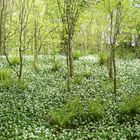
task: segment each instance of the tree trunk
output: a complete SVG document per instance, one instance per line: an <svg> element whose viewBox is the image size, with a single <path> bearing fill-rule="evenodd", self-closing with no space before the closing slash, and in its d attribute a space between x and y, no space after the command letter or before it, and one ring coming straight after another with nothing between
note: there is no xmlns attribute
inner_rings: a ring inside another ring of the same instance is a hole
<svg viewBox="0 0 140 140"><path fill-rule="evenodd" d="M115 54L115 45L113 44L111 44L111 52L110 57L109 70L109 74L110 82L113 82L113 89L115 94L116 94L117 82L116 73L117 75L116 67Z"/></svg>
<svg viewBox="0 0 140 140"><path fill-rule="evenodd" d="M111 12L110 17L110 44L111 48L110 55L110 61L109 74L110 81L112 81L113 77L113 44L112 46L113 42L112 38L113 36L113 12Z"/></svg>
<svg viewBox="0 0 140 140"><path fill-rule="evenodd" d="M2 43L2 21L3 17L4 5L5 4L4 1L0 0L0 56L3 52Z"/></svg>
<svg viewBox="0 0 140 140"><path fill-rule="evenodd" d="M2 30L1 19L0 20L0 54L2 54Z"/></svg>
<svg viewBox="0 0 140 140"><path fill-rule="evenodd" d="M37 62L38 58L37 51L37 24L35 20L35 27L34 40L34 67L36 70L37 66Z"/></svg>
<svg viewBox="0 0 140 140"><path fill-rule="evenodd" d="M71 79L73 75L73 60L72 51L71 42L69 45L69 65L70 69L69 67L70 71L69 69L69 75Z"/></svg>
<svg viewBox="0 0 140 140"><path fill-rule="evenodd" d="M23 63L22 50L22 31L23 33L22 28L22 22L21 24L20 34L19 41L20 45L19 46L19 55L20 63L19 74L18 78L19 84L21 82L22 74Z"/></svg>
<svg viewBox="0 0 140 140"><path fill-rule="evenodd" d="M67 67L67 89L70 93L70 67L69 54L69 46L67 44L66 49L67 47L66 51L66 55Z"/></svg>
<svg viewBox="0 0 140 140"><path fill-rule="evenodd" d="M117 81L116 78L116 67L115 54L115 46L113 44L112 52L112 56L113 70L113 79L114 93L116 94Z"/></svg>
<svg viewBox="0 0 140 140"><path fill-rule="evenodd" d="M113 77L113 71L112 58L112 52L111 52L109 60L109 75L110 83L112 81Z"/></svg>
<svg viewBox="0 0 140 140"><path fill-rule="evenodd" d="M70 81L73 76L73 57L72 52L71 39L70 34L68 38L67 40L68 40L66 44L67 51L66 49L67 53L66 52L67 57L66 55L67 59L67 74L68 78L67 81L68 79L67 84L68 91L70 91Z"/></svg>

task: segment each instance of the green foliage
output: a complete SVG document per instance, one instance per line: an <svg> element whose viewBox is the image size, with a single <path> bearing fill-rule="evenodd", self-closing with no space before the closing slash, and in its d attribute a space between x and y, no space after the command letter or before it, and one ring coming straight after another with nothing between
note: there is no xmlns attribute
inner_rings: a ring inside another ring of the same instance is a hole
<svg viewBox="0 0 140 140"><path fill-rule="evenodd" d="M124 97L122 103L121 101L119 108L120 106L120 113L124 115L124 114L131 115L135 115L139 113L140 113L140 95L136 95L134 96L130 97L132 96L129 97L129 96Z"/></svg>
<svg viewBox="0 0 140 140"><path fill-rule="evenodd" d="M58 111L53 111L49 113L49 115L51 119L52 122L56 125L58 125L62 127L67 124L68 119L69 120L68 116L64 116L65 114L66 113L62 111L64 110L56 110Z"/></svg>
<svg viewBox="0 0 140 140"><path fill-rule="evenodd" d="M21 91L25 91L23 90L27 89L28 85L27 81L26 81L22 79L21 81L17 81L18 87Z"/></svg>
<svg viewBox="0 0 140 140"><path fill-rule="evenodd" d="M103 53L99 53L98 55L99 59L99 63L100 65L104 65L108 63L109 58L107 54L102 52Z"/></svg>
<svg viewBox="0 0 140 140"><path fill-rule="evenodd" d="M73 121L76 119L84 121L87 120L89 121L94 120L98 120L103 117L104 111L105 106L102 104L100 99L85 99L81 101L79 97L75 97L70 100L61 108L50 112L49 114L51 119L54 124L62 127L66 127L74 125ZM83 104L86 103L87 101L87 104Z"/></svg>
<svg viewBox="0 0 140 140"><path fill-rule="evenodd" d="M84 77L85 76L81 74L77 74L74 78L72 82L74 84L81 85Z"/></svg>
<svg viewBox="0 0 140 140"><path fill-rule="evenodd" d="M68 127L66 126L71 125L72 120L78 116L80 116L81 115L83 110L82 106L80 102L80 100L77 96L77 98L69 100L68 101L62 108L56 110L55 108L55 110L50 112L49 115L52 121L55 125L59 125L61 127Z"/></svg>
<svg viewBox="0 0 140 140"><path fill-rule="evenodd" d="M137 54L139 54L139 50L137 50L134 48L129 46L128 47L124 46L121 46L120 48L119 46L116 50L116 57L120 59L128 60L132 60L136 58L139 56L136 57L136 50L137 52ZM125 47L123 49L122 51L122 47Z"/></svg>
<svg viewBox="0 0 140 140"><path fill-rule="evenodd" d="M97 120L103 117L104 113L104 107L105 109L104 103L103 105L101 100L97 98L98 99L89 99L88 102L88 116L93 120Z"/></svg>
<svg viewBox="0 0 140 140"><path fill-rule="evenodd" d="M59 71L62 67L62 62L61 61L57 59L58 60L56 60L53 62L51 70L54 72Z"/></svg>
<svg viewBox="0 0 140 140"><path fill-rule="evenodd" d="M55 55L60 54L61 51L60 48L55 48L57 47L53 48L52 53L50 54Z"/></svg>
<svg viewBox="0 0 140 140"><path fill-rule="evenodd" d="M82 56L81 51L77 50L76 49L73 53L73 56L74 60L80 60L78 59Z"/></svg>
<svg viewBox="0 0 140 140"><path fill-rule="evenodd" d="M8 79L10 75L10 73L9 69L3 69L1 70L0 71L0 79L1 81L4 80Z"/></svg>
<svg viewBox="0 0 140 140"><path fill-rule="evenodd" d="M11 65L16 66L20 64L20 60L19 57L13 56L14 57L10 57L9 60Z"/></svg>
<svg viewBox="0 0 140 140"><path fill-rule="evenodd" d="M102 67L102 70L92 58L87 60L83 57L79 59L85 52L86 55L89 50L92 55L98 51L97 45L102 49L110 50L108 37L110 36L110 21L111 13L113 16L113 33L114 35L115 20L117 15L116 10L121 11L121 19L118 18L118 24L121 20L119 34L116 41L117 43L116 50L120 43L126 42L128 45L132 40L132 35L136 36L139 35L140 11L137 4L136 8L134 3L133 5L131 0L87 0L75 1L69 0L65 1L59 0L29 0L17 0L13 2L8 1L8 6L4 4L6 7L0 12L3 18L2 29L6 34L2 34L2 46L4 40L5 50L7 54L18 54L20 50L23 55L33 55L35 51L35 43L37 46L37 53L42 55L40 63L42 64L40 68L36 70L30 69L31 65L30 61L32 57L26 58L23 69L23 74L28 83L28 88L26 88L27 84L25 81L21 81L19 85L17 81L14 83L8 78L1 78L7 80L0 80L0 84L4 81L4 85L9 85L9 80L13 83L6 90L0 87L0 140L121 140L140 140L140 127L139 100L131 100L132 96L126 101L122 103L120 109L127 117L131 113L136 114L132 120L125 120L123 125L117 123L117 117L121 114L117 111L119 102L123 93L135 94L140 91L140 60L122 60L116 59L117 75L117 93L115 96L112 92L112 86L108 81L108 71L106 67ZM47 56L51 54L54 55L53 60L57 53L59 53L58 46L62 47L64 52L68 41L71 41L71 47L82 51L72 55L76 61L73 68L78 67L75 72L80 74L74 77L75 82L71 87L71 93L66 92L64 89L64 84L66 81L66 66L61 69L61 62L52 62L51 71ZM128 51L129 46L125 46L127 51L124 54L124 58L135 58L135 53L139 54L140 50L134 50L137 52ZM48 122L48 113L53 107L55 109L50 112L50 116L53 123L59 125L57 128L62 128L61 131L57 131L56 127L52 126L52 124ZM105 106L101 101L97 99L98 96L109 103L109 109L105 110L100 108ZM107 61L105 53L103 56L99 57L99 65L105 65ZM14 67L20 64L19 59L9 60ZM6 67L5 59L0 60L0 69ZM77 96L81 98L77 98L77 97L67 101L69 96ZM65 16L65 12L70 16L67 23ZM16 75L14 72L11 78L17 79ZM71 37L73 37L68 39L68 33L73 33ZM75 121L77 127L69 128L70 125L75 125ZM88 68L86 72L80 72L85 70L85 68ZM91 76L88 69L92 70ZM69 4L66 8L64 3ZM120 5L116 6L119 1ZM56 111L55 108L60 106ZM61 17L65 17L62 21ZM91 120L96 120L97 118L98 122ZM120 49L118 53L122 52ZM84 100L86 97L88 101ZM3 77L9 77L7 76L0 76ZM129 101L134 105L132 106Z"/></svg>
<svg viewBox="0 0 140 140"><path fill-rule="evenodd" d="M126 139L131 140L136 139L140 139L139 127L140 121L139 117L140 117L139 113L133 116L127 114L121 115L117 108L121 109L117 102L121 101L123 93L127 93L130 95L130 99L140 91L140 82L139 78L140 72L140 64L138 59L134 60L122 60L117 59L117 68L118 72L117 76L119 83L117 87L117 93L115 96L110 88L108 76L108 69L105 67L102 68L102 72L96 60L94 61L96 57L92 57L89 59L86 57L79 60L75 63L75 73L74 77L79 74L83 73L85 71L92 72L88 81L84 75L81 85L75 84L71 85L71 93L68 93L64 88L64 84L67 80L63 77L66 76L66 66L64 66L62 70L60 70L55 73L50 70L50 65L45 62L50 62L50 58L43 57L45 58L41 58L40 65L42 66L38 71L34 71L31 67L32 63L31 59L25 61L24 69L23 70L24 78L28 84L28 88L25 90L20 90L16 80L13 81L13 79L17 79L16 75L13 73L12 77L12 83L8 89L4 90L0 87L0 125L0 140L15 139L22 140L27 139L31 139L35 140L46 139L66 140L73 139L71 140L80 139L98 139L102 140L109 139ZM7 67L6 63L0 62L0 69ZM119 118L123 118L121 122L122 123L118 123ZM51 117L51 112L55 112L54 113L53 117ZM61 56L60 59L63 63L63 59ZM51 119L56 117L58 119ZM102 99L98 99L99 96ZM52 120L57 120L56 122ZM101 106L103 107L101 110Z"/></svg>
<svg viewBox="0 0 140 140"><path fill-rule="evenodd" d="M75 74L73 80L72 84L73 83L74 84L81 85L83 80L85 79L83 78L89 79L91 76L91 71L89 70L84 70L84 71L78 74Z"/></svg>
<svg viewBox="0 0 140 140"><path fill-rule="evenodd" d="M87 79L89 79L91 76L91 71L90 70L86 70L82 72L81 75L82 75Z"/></svg>
<svg viewBox="0 0 140 140"><path fill-rule="evenodd" d="M11 77L10 70L8 69L3 69L1 70L0 71L0 87L4 88L8 88L10 84Z"/></svg>

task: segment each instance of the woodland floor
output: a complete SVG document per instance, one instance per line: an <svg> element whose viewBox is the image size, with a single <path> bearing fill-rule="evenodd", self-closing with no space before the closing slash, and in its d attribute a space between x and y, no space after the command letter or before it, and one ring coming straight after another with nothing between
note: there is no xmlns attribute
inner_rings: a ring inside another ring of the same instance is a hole
<svg viewBox="0 0 140 140"><path fill-rule="evenodd" d="M9 81L7 86L0 85L0 140L140 140L140 100L134 105L135 100L130 100L135 96L140 97L140 60L137 59L133 60L125 60L117 59L117 93L115 96L108 77L108 69L105 65L101 67L98 63L97 57L91 56L82 57L74 62L74 78L71 82L71 94L66 91L66 72L65 58L61 56L57 56L55 65L52 57L40 57L38 67L35 71L32 65L33 60L27 57L24 62L23 73L24 80L19 86L17 83L16 76L14 72L10 70L10 76L8 80ZM7 63L1 58L0 63L0 70L5 69L10 69ZM87 100L97 100L102 102L94 104L96 108L93 108L89 104L86 106ZM68 104L71 108L71 103L76 107L71 109L74 115L71 115L64 111ZM77 113L74 108L83 109L82 113ZM76 104L75 102L79 102L81 104ZM129 107L133 104L133 108ZM89 106L89 111L87 108ZM99 117L99 119L95 119Z"/></svg>

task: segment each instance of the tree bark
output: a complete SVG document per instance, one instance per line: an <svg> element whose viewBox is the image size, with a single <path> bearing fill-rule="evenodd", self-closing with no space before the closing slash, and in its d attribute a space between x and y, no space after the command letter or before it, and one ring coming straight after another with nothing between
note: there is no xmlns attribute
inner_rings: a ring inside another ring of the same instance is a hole
<svg viewBox="0 0 140 140"><path fill-rule="evenodd" d="M37 44L37 27L38 29L37 25L37 21L35 21L35 27L34 31L35 29L34 36L34 67L36 70L37 66L38 55L37 52L38 54L37 46L38 42Z"/></svg>
<svg viewBox="0 0 140 140"><path fill-rule="evenodd" d="M2 29L3 19L3 15L5 4L4 0L0 0L0 56L3 52L2 41Z"/></svg>
<svg viewBox="0 0 140 140"><path fill-rule="evenodd" d="M3 51L2 46L2 28L1 17L0 19L0 54L2 54L2 49Z"/></svg>
<svg viewBox="0 0 140 140"><path fill-rule="evenodd" d="M113 45L112 52L112 56L113 70L113 79L114 91L115 95L116 94L117 82L116 76L117 72L116 71L116 67L115 54L115 45Z"/></svg>

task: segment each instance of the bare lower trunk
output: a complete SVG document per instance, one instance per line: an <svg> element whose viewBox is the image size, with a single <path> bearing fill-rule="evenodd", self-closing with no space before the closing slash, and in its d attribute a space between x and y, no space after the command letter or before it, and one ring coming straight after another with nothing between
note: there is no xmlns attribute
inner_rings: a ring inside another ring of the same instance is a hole
<svg viewBox="0 0 140 140"><path fill-rule="evenodd" d="M0 54L2 54L2 37L1 24L1 20L0 22Z"/></svg>
<svg viewBox="0 0 140 140"><path fill-rule="evenodd" d="M109 75L110 83L112 81L113 77L113 70L112 59L112 55L111 53L109 60Z"/></svg>
<svg viewBox="0 0 140 140"><path fill-rule="evenodd" d="M18 78L19 84L21 82L22 76L23 63L22 50L22 44L21 39L22 39L20 35L20 44L19 53L20 63L19 74ZM21 35L22 35L22 34L21 33Z"/></svg>
<svg viewBox="0 0 140 140"><path fill-rule="evenodd" d="M70 44L69 49L69 68L70 69L69 72L70 70L69 75L72 79L73 75L73 62L72 49Z"/></svg>
<svg viewBox="0 0 140 140"><path fill-rule="evenodd" d="M67 64L67 89L70 93L70 70L69 65L70 67L69 61L70 63L69 58L69 49L67 44L66 58Z"/></svg>
<svg viewBox="0 0 140 140"><path fill-rule="evenodd" d="M69 92L70 90L70 81L73 76L73 59L72 52L71 41L69 40L67 44L67 74L68 78L67 81L68 79L67 84L68 82L67 86Z"/></svg>
<svg viewBox="0 0 140 140"><path fill-rule="evenodd" d="M37 27L35 27L34 41L34 67L36 70L37 66L37 62L38 58L37 51Z"/></svg>
<svg viewBox="0 0 140 140"><path fill-rule="evenodd" d="M0 13L0 53L1 55L3 51L2 44L2 24L3 14L3 10L1 10ZM0 6L1 6L1 5L0 4Z"/></svg>
<svg viewBox="0 0 140 140"><path fill-rule="evenodd" d="M110 82L113 82L113 88L115 95L116 93L117 86L117 82L116 73L117 75L116 67L115 54L115 49L116 48L112 47L111 52L110 56L111 54L110 58L109 67L109 76Z"/></svg>
<svg viewBox="0 0 140 140"><path fill-rule="evenodd" d="M19 35L19 57L20 61L19 74L18 78L19 84L20 84L22 77L23 63L22 50L22 42L23 28L23 21L21 20L20 30Z"/></svg>
<svg viewBox="0 0 140 140"><path fill-rule="evenodd" d="M113 46L113 52L112 50L113 56L112 54L113 58L112 56L113 69L113 81L114 93L116 94L117 83L116 74L116 67L115 54L115 48Z"/></svg>

